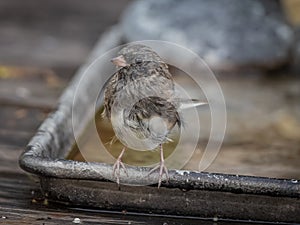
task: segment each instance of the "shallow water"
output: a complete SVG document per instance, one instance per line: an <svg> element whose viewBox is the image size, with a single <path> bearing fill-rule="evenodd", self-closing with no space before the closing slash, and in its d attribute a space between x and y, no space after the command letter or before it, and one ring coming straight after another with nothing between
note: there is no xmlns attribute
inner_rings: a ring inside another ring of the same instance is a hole
<svg viewBox="0 0 300 225"><path fill-rule="evenodd" d="M267 77L260 74L251 74L247 76L227 77L219 80L226 101L227 111L227 126L226 135L222 146L216 158L205 171L211 172L261 176L279 178L300 179L300 80L285 75L280 77ZM101 109L95 118L98 134L84 133L81 139L80 150L76 145L68 158L81 161L114 163L123 148L122 142L117 141L110 145L114 132L109 121L100 117ZM202 135L196 148L192 149L193 154L182 169L197 170L206 145L210 128L210 113L208 108L199 110ZM159 151L138 151L127 149L122 160L128 164L138 166L149 166L159 162ZM173 69L172 74L177 74L175 80L188 90L193 97L203 99L203 93L196 87L194 82L179 71ZM174 141L163 145L165 158L170 157L179 141L175 135ZM179 151L183 159L187 151L194 147L187 140ZM98 144L99 136L103 146Z"/></svg>

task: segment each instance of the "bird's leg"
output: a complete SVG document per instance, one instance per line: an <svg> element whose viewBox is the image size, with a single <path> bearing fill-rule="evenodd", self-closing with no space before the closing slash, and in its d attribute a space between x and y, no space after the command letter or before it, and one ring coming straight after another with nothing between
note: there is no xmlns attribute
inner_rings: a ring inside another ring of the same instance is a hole
<svg viewBox="0 0 300 225"><path fill-rule="evenodd" d="M118 186L120 185L120 167L122 167L126 175L128 176L127 170L126 170L125 166L121 160L123 155L124 155L124 153L126 149L125 146L122 150L115 163L113 166L113 176L115 176L116 177Z"/></svg>
<svg viewBox="0 0 300 225"><path fill-rule="evenodd" d="M165 174L168 181L169 177L168 170L164 163L164 157L162 144L160 144L160 164L155 167L154 168L150 170L149 174L153 173L155 170L159 169L159 174L158 189L161 185L162 179L163 174Z"/></svg>

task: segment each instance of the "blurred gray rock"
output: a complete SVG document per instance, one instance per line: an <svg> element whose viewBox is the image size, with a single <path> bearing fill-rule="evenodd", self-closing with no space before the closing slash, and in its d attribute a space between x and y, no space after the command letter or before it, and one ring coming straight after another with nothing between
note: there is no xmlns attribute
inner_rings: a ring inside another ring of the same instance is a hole
<svg viewBox="0 0 300 225"><path fill-rule="evenodd" d="M250 67L275 68L285 63L291 59L289 57L294 35L291 28L286 22L279 1L275 0L196 0L149 0L147 1L137 1L132 3L124 13L122 21L122 28L127 41L147 40L151 39L160 40L164 40L177 43L191 49L198 54L214 69L223 69L228 70L243 67Z"/></svg>
<svg viewBox="0 0 300 225"><path fill-rule="evenodd" d="M294 45L292 50L292 54L293 60L292 58L292 63L291 68L292 66L292 71L296 72L299 76L300 68L300 27L297 27L295 30L295 40Z"/></svg>

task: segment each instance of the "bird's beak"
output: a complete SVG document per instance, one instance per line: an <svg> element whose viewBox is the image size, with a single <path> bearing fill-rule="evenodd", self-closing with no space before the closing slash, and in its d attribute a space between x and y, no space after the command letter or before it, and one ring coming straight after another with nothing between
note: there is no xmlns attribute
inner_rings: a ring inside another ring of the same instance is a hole
<svg viewBox="0 0 300 225"><path fill-rule="evenodd" d="M112 59L111 58L111 62L115 65L119 67L124 67L128 65L123 55L116 57Z"/></svg>

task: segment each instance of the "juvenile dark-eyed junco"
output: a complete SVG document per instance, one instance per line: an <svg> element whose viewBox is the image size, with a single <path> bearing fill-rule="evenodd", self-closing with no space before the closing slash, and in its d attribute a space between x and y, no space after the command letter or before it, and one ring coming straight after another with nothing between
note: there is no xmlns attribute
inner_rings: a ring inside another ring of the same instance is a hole
<svg viewBox="0 0 300 225"><path fill-rule="evenodd" d="M178 111L178 109L183 101L175 97L174 90L174 82L167 65L155 51L149 47L139 44L131 44L120 50L117 57L112 59L112 63L116 65L118 70L110 79L105 87L104 96L104 110L103 115L112 121L114 114L113 108L117 107L117 114L122 110L122 126L118 129L126 129L135 134L140 140L147 138L149 145L145 147L150 150L160 147L160 163L149 172L152 173L159 168L159 174L158 187L161 187L162 177L164 173L167 179L169 178L168 171L164 163L163 144L169 140L168 136L171 131L176 125L181 126L181 120ZM122 160L126 148L125 146L122 150L113 167L113 172L118 184L120 183L120 171L121 167L127 173ZM192 105L200 105L205 103L195 100L191 100Z"/></svg>

